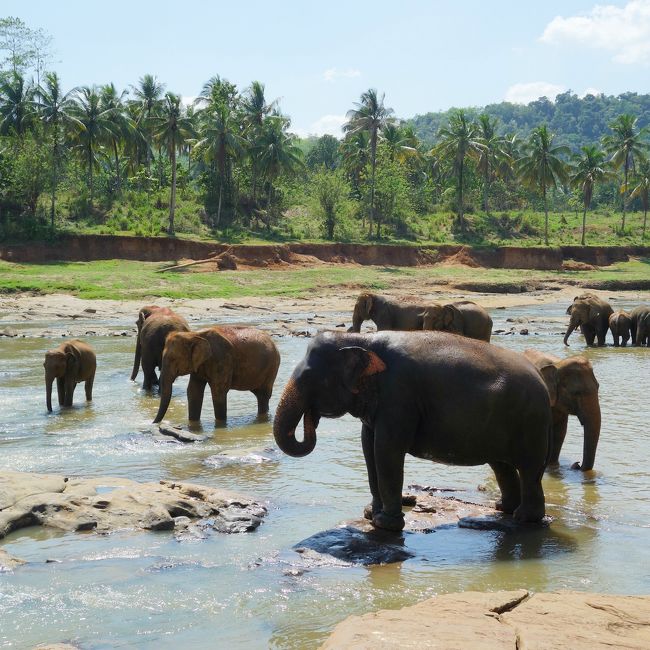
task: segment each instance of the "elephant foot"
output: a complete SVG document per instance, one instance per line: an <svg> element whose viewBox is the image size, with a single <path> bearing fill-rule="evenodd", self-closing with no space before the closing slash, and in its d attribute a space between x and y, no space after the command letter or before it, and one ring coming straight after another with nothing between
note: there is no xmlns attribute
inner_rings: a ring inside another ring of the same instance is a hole
<svg viewBox="0 0 650 650"><path fill-rule="evenodd" d="M502 498L502 499L496 502L495 507L496 510L505 514L513 514L518 507L520 502L509 499Z"/></svg>
<svg viewBox="0 0 650 650"><path fill-rule="evenodd" d="M374 527L398 532L404 529L404 517L403 513L396 515L389 515L382 511L373 515L372 519L372 523Z"/></svg>
<svg viewBox="0 0 650 650"><path fill-rule="evenodd" d="M375 515L380 514L382 510L382 506L380 502L374 504L371 502L364 507L363 515L365 519L372 521Z"/></svg>
<svg viewBox="0 0 650 650"><path fill-rule="evenodd" d="M525 523L535 523L541 521L545 515L545 508L543 503L540 505L523 504L514 510L513 516L517 521Z"/></svg>
<svg viewBox="0 0 650 650"><path fill-rule="evenodd" d="M578 461L576 461L571 465L571 469L574 470L579 470L585 472L589 471L593 469L593 465L588 467L585 466Z"/></svg>

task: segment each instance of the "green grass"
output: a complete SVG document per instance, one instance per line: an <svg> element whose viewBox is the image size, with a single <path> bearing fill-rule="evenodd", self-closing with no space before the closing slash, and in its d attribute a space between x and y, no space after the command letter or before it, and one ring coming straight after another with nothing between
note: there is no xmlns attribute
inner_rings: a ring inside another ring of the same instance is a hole
<svg viewBox="0 0 650 650"><path fill-rule="evenodd" d="M615 281L634 282L650 280L650 259L621 263L593 271L562 272L542 271L523 271L515 269L476 269L460 266L443 266L410 268L398 267L319 266L311 268L296 267L291 269L211 272L202 273L178 272L157 273L165 264L118 260L86 262L64 262L44 264L17 264L0 261L0 293L31 292L44 294L63 293L89 299L208 298L231 299L246 296L263 296L309 297L319 292L331 295L341 288L382 290L400 283L412 287L441 282L520 283L524 281L551 281L571 283L587 281L606 282Z"/></svg>

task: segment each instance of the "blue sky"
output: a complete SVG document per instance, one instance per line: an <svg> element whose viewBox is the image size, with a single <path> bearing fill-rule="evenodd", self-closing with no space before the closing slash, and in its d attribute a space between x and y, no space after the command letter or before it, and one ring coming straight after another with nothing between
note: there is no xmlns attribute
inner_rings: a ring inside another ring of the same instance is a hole
<svg viewBox="0 0 650 650"><path fill-rule="evenodd" d="M113 81L120 89L135 83L145 72L155 74L171 90L189 98L197 95L203 83L216 73L245 88L254 78L265 83L268 99L279 98L283 111L291 116L293 128L299 134L337 132L347 111L365 90L373 86L386 94L386 103L401 117L457 106L480 105L505 99L525 101L567 89L617 94L626 91L649 92L650 36L650 0L601 1L599 6L594 0L500 1L403 0L399 2L331 1L327 3L249 1L209 2L114 0L110 3L70 0L2 0L0 16L17 15L32 28L42 27L53 36L56 53L52 67L58 71L65 87Z"/></svg>

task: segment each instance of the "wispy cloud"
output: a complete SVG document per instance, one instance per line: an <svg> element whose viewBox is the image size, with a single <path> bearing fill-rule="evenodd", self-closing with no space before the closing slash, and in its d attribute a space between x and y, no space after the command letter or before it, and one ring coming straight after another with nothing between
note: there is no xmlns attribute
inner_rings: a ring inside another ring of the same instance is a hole
<svg viewBox="0 0 650 650"><path fill-rule="evenodd" d="M504 99L509 102L521 104L526 104L541 97L546 97L553 101L556 95L565 91L566 87L562 85L541 81L534 82L517 83L509 87L506 92Z"/></svg>
<svg viewBox="0 0 650 650"><path fill-rule="evenodd" d="M360 70L354 68L340 69L334 67L328 69L324 71L323 76L324 80L328 82L333 82L339 79L360 77L361 75Z"/></svg>
<svg viewBox="0 0 650 650"><path fill-rule="evenodd" d="M290 129L295 133L301 137L314 136L321 136L325 134L329 134L339 138L343 135L342 128L343 124L347 121L345 115L337 115L329 114L321 117L306 128L297 127Z"/></svg>
<svg viewBox="0 0 650 650"><path fill-rule="evenodd" d="M650 0L631 0L623 6L609 5L597 5L587 13L568 17L557 16L548 24L540 38L541 42L551 44L572 44L610 51L613 55L613 60L622 64L641 64L650 65Z"/></svg>

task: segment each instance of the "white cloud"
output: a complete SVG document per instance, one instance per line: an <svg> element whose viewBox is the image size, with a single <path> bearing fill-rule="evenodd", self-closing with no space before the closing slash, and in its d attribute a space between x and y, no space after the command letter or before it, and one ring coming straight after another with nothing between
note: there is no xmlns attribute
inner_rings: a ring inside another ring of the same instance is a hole
<svg viewBox="0 0 650 650"><path fill-rule="evenodd" d="M193 104L197 98L196 94L193 96L181 96L181 104L186 107L193 105Z"/></svg>
<svg viewBox="0 0 650 650"><path fill-rule="evenodd" d="M334 115L331 114L323 116L311 124L308 129L294 127L290 130L300 137L317 136L321 136L325 134L329 134L338 138L342 137L342 126L347 121L345 115Z"/></svg>
<svg viewBox="0 0 650 650"><path fill-rule="evenodd" d="M535 82L518 83L511 86L506 91L504 99L509 102L521 104L526 104L541 97L546 97L553 101L556 95L567 90L565 86L542 81Z"/></svg>
<svg viewBox="0 0 650 650"><path fill-rule="evenodd" d="M345 78L354 78L362 76L360 70L353 68L349 68L342 70L335 67L328 69L324 71L323 76L324 80L328 82L333 82L338 79Z"/></svg>
<svg viewBox="0 0 650 650"><path fill-rule="evenodd" d="M575 44L610 51L613 55L613 60L622 64L650 64L650 0L629 0L623 7L612 5L597 5L585 14L567 17L557 16L547 25L540 39L541 42L552 44Z"/></svg>
<svg viewBox="0 0 650 650"><path fill-rule="evenodd" d="M592 87L587 87L583 92L579 94L579 97L582 98L586 97L588 95L592 95L596 96L602 94L602 90Z"/></svg>

